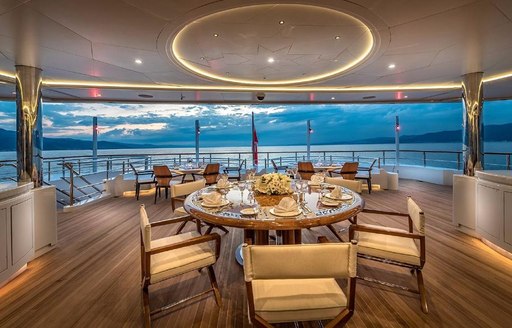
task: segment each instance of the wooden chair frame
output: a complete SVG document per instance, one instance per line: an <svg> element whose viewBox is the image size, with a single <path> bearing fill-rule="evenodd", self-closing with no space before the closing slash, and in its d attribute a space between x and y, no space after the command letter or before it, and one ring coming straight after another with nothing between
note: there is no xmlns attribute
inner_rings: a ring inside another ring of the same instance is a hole
<svg viewBox="0 0 512 328"><path fill-rule="evenodd" d="M349 227L349 236L350 240L354 239L355 231L376 233L419 240L420 244L420 265L414 265L398 261L358 253L358 257L407 268L411 270L411 273L416 273L418 290L413 290L407 287L367 277L357 277L363 280L376 283L390 287L397 288L419 294L420 296L421 308L424 313L428 313L428 306L426 298L426 291L423 278L422 271L426 258L425 235L414 233L414 224L409 214L403 213L385 211L377 210L365 209L362 212L366 213L404 217L408 218L408 232L399 232L385 228L387 227L371 227L363 225L354 224Z"/></svg>
<svg viewBox="0 0 512 328"><path fill-rule="evenodd" d="M170 245L154 248L150 251L145 250L142 232L140 230L141 271L141 278L144 324L146 328L151 327L151 316L158 313L168 310L178 305L213 291L218 306L222 308L222 301L215 274L213 268L213 264L207 267L211 288L192 296L151 311L149 303L149 287L151 284L150 266L151 268L151 256L156 254L210 241L215 241L215 255L217 260L220 256L221 236L215 233L192 238ZM150 223L151 228L164 225L173 224L189 220L188 216L174 218Z"/></svg>
<svg viewBox="0 0 512 328"><path fill-rule="evenodd" d="M342 176L344 179L353 180L354 180L358 172L358 162L345 162L341 168L339 169L329 170L329 174L332 178L334 173ZM355 169L353 168L351 167L355 167Z"/></svg>
<svg viewBox="0 0 512 328"><path fill-rule="evenodd" d="M153 170L137 170L134 165L131 163L129 164L134 173L135 177L135 187L136 199L139 200L140 190L141 185L145 185L147 184L151 185L156 184L156 182L154 178ZM139 178L145 176L150 176L151 180L141 182L140 183Z"/></svg>
<svg viewBox="0 0 512 328"><path fill-rule="evenodd" d="M286 172L288 170L288 166L284 165L277 165L273 159L270 160L271 162L275 173L277 173L281 170L284 170Z"/></svg>
<svg viewBox="0 0 512 328"><path fill-rule="evenodd" d="M224 173L228 175L228 179L234 179L238 181L240 181L241 177L241 171L246 162L246 159L245 159L241 161L238 167L226 167L223 169ZM230 172L237 172L237 175L230 175Z"/></svg>
<svg viewBox="0 0 512 328"><path fill-rule="evenodd" d="M366 172L366 175L360 176L356 175L355 178L357 180L365 180L367 184L368 188L368 191L371 195L372 187L372 171L373 167L377 161L375 158L369 167L358 167L358 173L362 172Z"/></svg>
<svg viewBox="0 0 512 328"><path fill-rule="evenodd" d="M340 327L344 326L353 315L355 308L355 295L357 278L347 277L348 282L347 285L348 289L347 306L344 310L333 319L324 326L322 327L329 328ZM253 292L252 282L245 282L246 286L247 295L248 301L248 306L250 322L256 327L261 328L272 328L275 327L260 316L255 313L254 297ZM325 236L318 236L318 243L324 243L328 242ZM357 244L354 240L351 244Z"/></svg>
<svg viewBox="0 0 512 328"><path fill-rule="evenodd" d="M182 182L185 175L183 174L175 174L173 175L170 169L165 165L155 165L154 168L157 167L166 167L169 173L161 175L154 173L155 189L155 195L154 202L156 205L157 197L161 197L161 189L164 188L165 190L165 198L167 199L169 194L170 182L172 179L177 177L182 176ZM169 179L169 184L162 184L164 185L159 184L158 179Z"/></svg>
<svg viewBox="0 0 512 328"><path fill-rule="evenodd" d="M193 180L195 181L197 176L205 179L206 181L206 185L212 185L216 183L218 175L219 175L220 165L219 163L208 163L206 167L203 172L199 173L192 173Z"/></svg>
<svg viewBox="0 0 512 328"><path fill-rule="evenodd" d="M297 172L303 180L310 180L312 175L313 175L316 173L313 166L312 162L311 162L305 161L307 162L298 162L297 165ZM304 166L310 166L310 168L304 168ZM302 169L301 167L302 165Z"/></svg>

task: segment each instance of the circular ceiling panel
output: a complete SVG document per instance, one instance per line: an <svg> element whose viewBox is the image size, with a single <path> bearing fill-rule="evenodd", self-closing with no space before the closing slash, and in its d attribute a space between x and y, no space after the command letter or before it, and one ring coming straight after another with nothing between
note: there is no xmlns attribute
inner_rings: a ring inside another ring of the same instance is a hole
<svg viewBox="0 0 512 328"><path fill-rule="evenodd" d="M171 53L174 60L193 73L211 79L243 84L270 85L296 84L322 80L337 76L359 64L369 57L375 45L375 39L371 29L360 20L346 13L322 7L307 5L289 4L269 5L250 6L226 10L205 16L186 25L176 34L171 44Z"/></svg>

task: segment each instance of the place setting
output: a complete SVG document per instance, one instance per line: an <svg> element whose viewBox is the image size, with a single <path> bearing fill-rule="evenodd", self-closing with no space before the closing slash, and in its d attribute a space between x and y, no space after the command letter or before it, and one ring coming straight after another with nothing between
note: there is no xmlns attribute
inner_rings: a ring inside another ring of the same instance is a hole
<svg viewBox="0 0 512 328"><path fill-rule="evenodd" d="M285 197L283 198L282 198L278 205L274 206L275 207L270 208L269 213L275 216L282 217L294 217L299 215L303 213L303 212L296 200L290 197Z"/></svg>
<svg viewBox="0 0 512 328"><path fill-rule="evenodd" d="M212 209L219 208L229 205L231 203L225 198L224 198L222 194L216 191L212 191L214 192L203 193L201 196L200 201L200 205L204 208L208 208Z"/></svg>
<svg viewBox="0 0 512 328"><path fill-rule="evenodd" d="M343 204L344 201L348 201L353 199L353 195L349 193L344 193L344 189L340 186L336 186L331 191L326 193L322 193L323 196L322 196L320 201L322 205L329 207L337 207L342 204Z"/></svg>

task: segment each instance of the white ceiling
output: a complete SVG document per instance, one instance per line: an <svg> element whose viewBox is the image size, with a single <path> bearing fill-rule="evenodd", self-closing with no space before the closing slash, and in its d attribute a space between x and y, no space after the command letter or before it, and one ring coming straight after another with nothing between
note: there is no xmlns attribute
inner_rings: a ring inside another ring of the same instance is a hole
<svg viewBox="0 0 512 328"><path fill-rule="evenodd" d="M407 91L407 86L460 84L461 75L482 70L485 78L512 71L512 0L351 0L294 1L293 3L321 7L317 9L300 6L272 5L274 1L124 0L0 0L0 74L14 74L15 64L42 67L44 81L70 81L70 85L103 83L102 88L80 88L46 85L42 93L47 100L64 101L88 101L237 102L257 102L254 92L264 90L265 81L281 81L315 75L333 69L358 57L362 48L361 27L353 24L345 15L355 17L369 28L375 43L368 55L346 71L314 81L293 83L294 92L273 92L267 89L264 102L366 102L455 100L460 96L460 90L447 89ZM512 78L485 83L485 98L512 98ZM175 36L184 29L184 37L179 39L179 48L185 62L192 62L218 78L205 77L183 66L172 54L171 47ZM239 85L225 80L234 77L255 80L245 91L232 90ZM397 87L391 92L373 91L355 92L349 90L331 91L355 87ZM9 84L0 84L0 98L13 99L13 86ZM113 86L108 83L139 84L132 88ZM140 98L139 94L150 94L154 98ZM271 56L277 60L271 64L266 61ZM0 76L1 81L12 82L9 78ZM203 91L212 85L216 91ZM332 36L338 32L341 38L337 40ZM139 65L134 62L138 58L144 62ZM392 63L397 66L393 69L387 68ZM251 8L238 9L242 4ZM170 90L151 90L164 87Z"/></svg>

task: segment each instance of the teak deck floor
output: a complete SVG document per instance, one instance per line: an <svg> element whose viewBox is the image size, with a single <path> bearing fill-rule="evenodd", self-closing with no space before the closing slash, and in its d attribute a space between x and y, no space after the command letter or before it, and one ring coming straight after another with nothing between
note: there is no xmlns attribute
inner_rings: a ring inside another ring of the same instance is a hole
<svg viewBox="0 0 512 328"><path fill-rule="evenodd" d="M27 271L0 289L0 327L141 327L139 228L138 203L133 197L122 197L101 202L76 212L59 214L58 231L59 241L55 249L30 263ZM414 181L400 180L400 191L381 191L363 195L369 208L405 211L405 196L411 194L425 212L427 219L427 260L424 270L430 313L422 314L417 295L361 281L357 284L356 312L346 327L512 327L512 261L500 256L477 240L457 231L451 223L452 199L452 188ZM249 327L242 268L234 260L234 249L242 240L242 231L231 228L229 234L222 234L222 253L215 267L224 303L221 309L216 306L213 296L208 296L161 315L153 321L153 327ZM157 289L150 288L152 309L209 287L205 269L202 273L194 272L175 279ZM393 272L383 270L383 266L361 260L359 266L359 274L377 277L415 287L415 280L406 269L389 267ZM153 206L153 193L141 196L152 221L166 218L170 212L170 202L162 198ZM303 231L303 242L315 242L319 234L335 240L325 227ZM405 220L390 218L379 218L382 224L406 228ZM377 218L361 214L358 222L375 223ZM174 228L156 228L160 231L153 238L171 233ZM318 323L306 323L303 327L318 327ZM347 223L339 223L339 229ZM279 327L294 327L290 324Z"/></svg>

